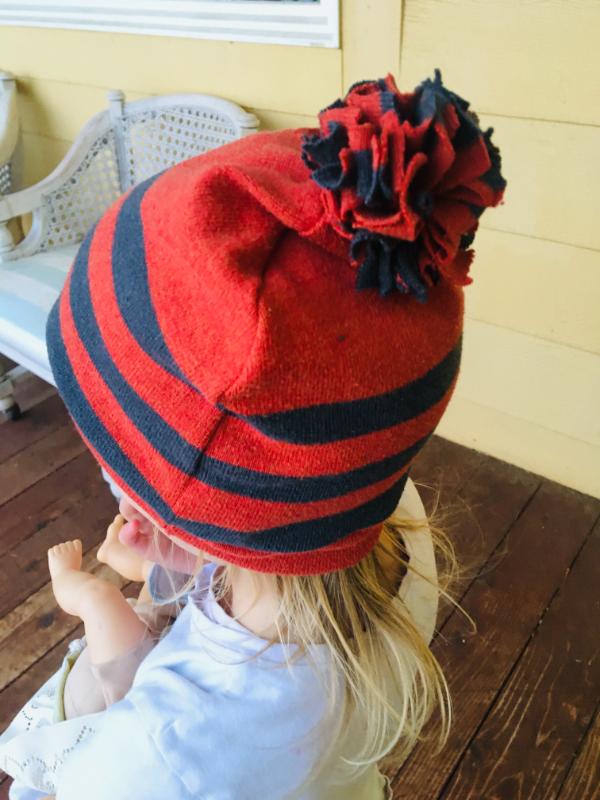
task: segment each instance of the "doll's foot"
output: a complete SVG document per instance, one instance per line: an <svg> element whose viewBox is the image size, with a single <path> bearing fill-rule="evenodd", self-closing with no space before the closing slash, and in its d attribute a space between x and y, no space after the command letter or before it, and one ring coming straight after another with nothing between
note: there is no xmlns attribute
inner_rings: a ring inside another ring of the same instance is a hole
<svg viewBox="0 0 600 800"><path fill-rule="evenodd" d="M119 542L119 532L125 521L123 517L119 513L108 527L105 538L97 552L97 559L103 563L110 563L110 558L115 549L126 548Z"/></svg>
<svg viewBox="0 0 600 800"><path fill-rule="evenodd" d="M81 540L72 540L56 545L48 550L48 560L51 577L54 582L65 570L80 570L82 563L82 544Z"/></svg>
<svg viewBox="0 0 600 800"><path fill-rule="evenodd" d="M82 582L91 576L81 572L82 558L82 540L73 540L56 545L48 550L48 562L54 595L59 605L68 613L77 615L78 599L77 592Z"/></svg>

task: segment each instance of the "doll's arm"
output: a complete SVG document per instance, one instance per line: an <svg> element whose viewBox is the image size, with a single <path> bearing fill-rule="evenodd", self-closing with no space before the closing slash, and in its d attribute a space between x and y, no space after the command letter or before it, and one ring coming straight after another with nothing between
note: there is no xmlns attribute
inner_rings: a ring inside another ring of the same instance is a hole
<svg viewBox="0 0 600 800"><path fill-rule="evenodd" d="M98 560L109 565L113 569L124 577L136 582L144 582L136 601L136 613L145 623L153 633L159 633L168 622L170 618L176 616L179 610L171 604L167 606L155 606L153 597L148 588L148 578L155 563L136 552L133 548L122 543L119 538L119 533L125 521L123 516L118 514L108 528L106 538L98 551Z"/></svg>
<svg viewBox="0 0 600 800"><path fill-rule="evenodd" d="M128 579L144 583L137 598L136 611L155 633L161 630L170 619L177 616L181 609L181 602L164 603L161 598L166 590L168 596L179 589L189 577L189 573L179 571L178 567L184 570L197 561L197 557L190 556L187 552L175 546L165 536L158 540L147 535L141 535L136 531L131 539L132 545L124 544L120 538L120 532L126 520L119 513L108 528L106 538L98 552L98 559ZM149 588L150 573L157 565L155 561L150 559L154 556L164 563L162 577L166 575L164 568L172 567L172 580L179 583L158 588L158 592L155 596Z"/></svg>
<svg viewBox="0 0 600 800"><path fill-rule="evenodd" d="M80 617L84 623L91 664L99 664L117 658L137 646L147 633L147 626L130 605L116 586L110 582L81 571L82 557L82 544L80 539L57 545L48 551L48 560L54 595L60 607L69 614Z"/></svg>

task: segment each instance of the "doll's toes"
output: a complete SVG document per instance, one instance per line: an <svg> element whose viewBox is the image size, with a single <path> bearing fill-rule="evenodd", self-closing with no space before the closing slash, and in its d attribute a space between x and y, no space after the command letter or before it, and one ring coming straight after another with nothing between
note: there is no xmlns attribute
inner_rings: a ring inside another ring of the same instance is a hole
<svg viewBox="0 0 600 800"><path fill-rule="evenodd" d="M119 533L126 521L121 514L117 514L111 524L108 526L105 538L98 551L98 560L106 560L106 556L111 549L115 546L120 546Z"/></svg>
<svg viewBox="0 0 600 800"><path fill-rule="evenodd" d="M110 543L119 541L119 532L127 520L120 514L117 514L112 522L108 527L105 539L105 541Z"/></svg>
<svg viewBox="0 0 600 800"><path fill-rule="evenodd" d="M126 521L122 515L118 514L113 521L108 527L106 535L97 552L97 560L104 563L109 563L111 556L115 549L120 550L123 546L120 542L119 537L119 533Z"/></svg>
<svg viewBox="0 0 600 800"><path fill-rule="evenodd" d="M69 569L80 570L82 562L82 544L81 540L74 540L59 544L49 549L48 554L48 559L51 575L53 576L64 570Z"/></svg>

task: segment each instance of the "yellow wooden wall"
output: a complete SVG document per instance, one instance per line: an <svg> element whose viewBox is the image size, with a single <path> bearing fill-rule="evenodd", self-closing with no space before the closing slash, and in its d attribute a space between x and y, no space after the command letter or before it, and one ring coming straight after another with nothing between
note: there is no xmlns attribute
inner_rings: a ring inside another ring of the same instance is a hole
<svg viewBox="0 0 600 800"><path fill-rule="evenodd" d="M256 113L265 129L314 125L319 110L344 92L356 80L394 74L401 90L410 91L439 66L445 85L470 101L484 129L492 125L508 183L504 205L484 213L475 242L476 257L470 273L475 281L465 290L466 314L463 364L457 390L436 433L600 497L600 326L598 310L600 295L600 87L597 42L600 31L600 2L590 0L341 0L342 46L340 50L50 29L0 27L0 68L17 74L25 142L27 183L38 181L60 161L86 119L106 106L106 88L122 88L130 100L154 94L195 91L223 96Z"/></svg>

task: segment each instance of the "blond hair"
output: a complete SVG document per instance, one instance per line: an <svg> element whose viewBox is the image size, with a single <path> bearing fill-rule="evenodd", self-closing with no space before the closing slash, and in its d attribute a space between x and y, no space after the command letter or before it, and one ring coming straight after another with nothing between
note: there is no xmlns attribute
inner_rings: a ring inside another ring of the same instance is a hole
<svg viewBox="0 0 600 800"><path fill-rule="evenodd" d="M310 653L312 644L325 644L331 656L326 692L329 701L325 719L337 716L343 728L353 715L360 717L363 734L361 747L343 759L352 776L378 761L384 770L399 767L418 742L437 740L437 753L442 749L448 738L452 722L452 703L449 688L442 669L398 591L399 581L411 571L432 584L409 559L403 542L415 537L430 535L437 564L436 588L440 595L457 608L475 625L473 621L450 594L464 571L459 568L452 542L444 526L451 508L440 511L438 488L433 511L421 519L403 515L401 506L385 521L377 544L363 559L351 567L328 573L306 576L274 575L280 601L275 623L276 631L255 658L272 645L294 643L297 647L290 663ZM214 572L213 590L218 603L229 596L236 566L227 564ZM427 736L423 729L437 708L440 720L436 730ZM193 578L172 599L182 596L193 584Z"/></svg>

